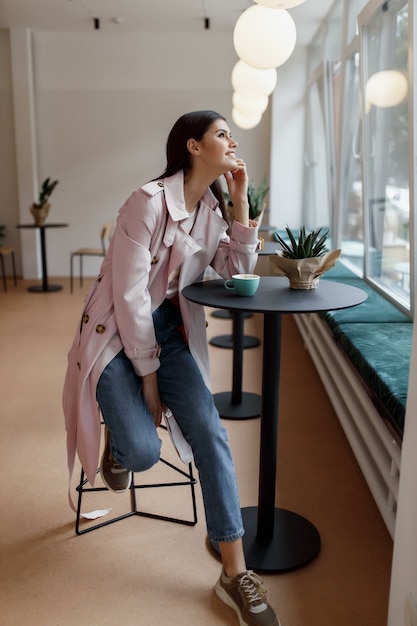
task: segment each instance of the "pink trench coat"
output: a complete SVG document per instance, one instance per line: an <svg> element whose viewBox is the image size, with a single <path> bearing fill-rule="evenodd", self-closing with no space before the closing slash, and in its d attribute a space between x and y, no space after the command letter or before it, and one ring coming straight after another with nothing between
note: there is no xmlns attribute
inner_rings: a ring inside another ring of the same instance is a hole
<svg viewBox="0 0 417 626"><path fill-rule="evenodd" d="M256 263L259 244L255 222L248 228L234 221L230 238L226 233L228 225L223 219L214 196L209 189L202 198L191 235L182 230L181 222L186 215L183 194L183 172L166 179L148 183L132 194L120 210L115 230L98 278L85 300L86 304L68 358L68 364L63 393L63 406L67 435L68 468L71 480L76 451L90 484L94 485L99 459L100 435L100 417L96 397L96 386L102 371L123 347L139 377L154 372L159 368L159 349L155 337L152 314L165 299L170 273L181 265L179 279L179 301L189 348L199 367L207 385L210 386L209 363L204 308L186 300L181 294L182 288L202 278L205 269L210 265L224 278L230 278L233 273L252 273Z"/></svg>

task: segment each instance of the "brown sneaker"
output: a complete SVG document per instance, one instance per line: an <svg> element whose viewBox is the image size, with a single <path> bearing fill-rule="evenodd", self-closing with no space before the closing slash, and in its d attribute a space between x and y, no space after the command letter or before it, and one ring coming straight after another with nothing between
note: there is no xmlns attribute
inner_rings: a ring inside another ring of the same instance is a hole
<svg viewBox="0 0 417 626"><path fill-rule="evenodd" d="M110 434L107 428L105 428L105 445L100 465L100 471L103 482L109 490L119 493L126 492L130 487L132 479L132 472L124 468L115 461L111 453L110 438Z"/></svg>
<svg viewBox="0 0 417 626"><path fill-rule="evenodd" d="M280 622L273 609L266 601L266 592L262 586L262 579L251 570L244 572L233 578L228 578L223 569L221 575L215 587L215 593L221 600L235 611L238 617L240 626L280 626Z"/></svg>

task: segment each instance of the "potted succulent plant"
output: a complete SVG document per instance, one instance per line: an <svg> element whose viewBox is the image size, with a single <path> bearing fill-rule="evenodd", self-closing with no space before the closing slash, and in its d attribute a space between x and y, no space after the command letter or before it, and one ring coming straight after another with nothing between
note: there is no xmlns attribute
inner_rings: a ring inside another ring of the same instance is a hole
<svg viewBox="0 0 417 626"><path fill-rule="evenodd" d="M290 282L290 288L297 289L314 289L318 287L320 276L326 271L335 265L337 259L340 255L341 250L328 251L326 244L329 233L321 227L308 233L303 225L296 236L287 225L286 229L288 240L284 239L277 231L273 235L274 239L280 244L282 249L277 251L275 255L270 255L269 258L277 274L288 277Z"/></svg>
<svg viewBox="0 0 417 626"><path fill-rule="evenodd" d="M48 201L53 191L58 183L58 180L51 181L50 176L43 181L39 194L38 199L39 200L31 205L30 210L35 220L35 224L39 226L44 224L50 209L50 204Z"/></svg>
<svg viewBox="0 0 417 626"><path fill-rule="evenodd" d="M258 187L256 187L253 179L249 182L248 189L249 218L256 221L260 224L265 210L265 198L269 191L269 187L266 183L266 176L265 174L262 180ZM227 192L224 192L225 199L228 206L229 212L230 222L234 220L233 213L233 205Z"/></svg>

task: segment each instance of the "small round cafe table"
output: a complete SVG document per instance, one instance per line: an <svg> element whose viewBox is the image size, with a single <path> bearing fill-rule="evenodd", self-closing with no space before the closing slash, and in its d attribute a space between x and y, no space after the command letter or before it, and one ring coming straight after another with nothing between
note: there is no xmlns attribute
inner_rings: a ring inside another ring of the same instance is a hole
<svg viewBox="0 0 417 626"><path fill-rule="evenodd" d="M44 292L55 292L62 289L62 285L50 284L48 280L47 261L46 239L45 232L47 228L59 228L68 227L68 224L64 223L51 223L47 222L46 224L40 225L32 223L24 224L20 224L16 226L19 229L39 229L40 235L41 252L42 272L42 280L41 284L29 286L28 291L37 293Z"/></svg>
<svg viewBox="0 0 417 626"><path fill-rule="evenodd" d="M182 292L187 299L202 305L235 311L246 311L263 314L263 357L259 480L258 505L241 509L246 530L243 540L248 568L263 571L281 571L294 569L309 563L319 552L321 542L319 532L311 522L295 512L275 507L279 396L280 384L281 324L283 314L298 314L340 309L356 306L366 300L367 294L359 288L328 280L321 280L317 289L309 290L290 290L288 279L279 277L261 277L258 290L254 296L243 297L224 288L223 280L204 281L187 286Z"/></svg>

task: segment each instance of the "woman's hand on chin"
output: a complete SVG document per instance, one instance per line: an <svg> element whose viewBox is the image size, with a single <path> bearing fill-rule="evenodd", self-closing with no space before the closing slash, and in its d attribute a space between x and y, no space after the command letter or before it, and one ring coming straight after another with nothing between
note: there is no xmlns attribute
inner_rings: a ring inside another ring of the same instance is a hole
<svg viewBox="0 0 417 626"><path fill-rule="evenodd" d="M224 175L227 185L230 199L233 204L233 210L235 219L247 227L249 224L249 206L247 194L248 192L248 176L245 162L241 159L236 159L237 165L236 169L225 173Z"/></svg>

